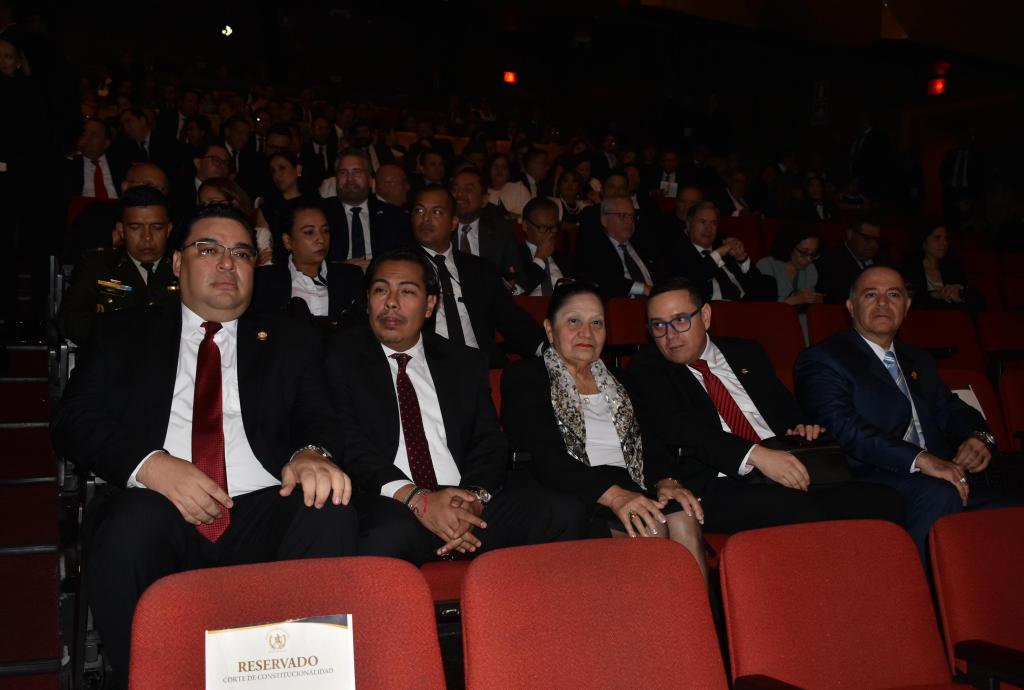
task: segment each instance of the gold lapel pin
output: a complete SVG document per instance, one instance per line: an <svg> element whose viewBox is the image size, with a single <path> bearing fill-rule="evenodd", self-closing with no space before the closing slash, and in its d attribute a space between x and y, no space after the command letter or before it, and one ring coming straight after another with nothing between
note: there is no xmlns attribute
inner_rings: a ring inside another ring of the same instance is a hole
<svg viewBox="0 0 1024 690"><path fill-rule="evenodd" d="M748 369L744 368L741 368L740 372L742 375L746 375L749 373Z"/></svg>
<svg viewBox="0 0 1024 690"><path fill-rule="evenodd" d="M918 379L918 374L916 371L912 371L911 374L911 378L913 381L917 381Z"/></svg>
<svg viewBox="0 0 1024 690"><path fill-rule="evenodd" d="M260 330L257 334L257 339L261 341L266 341L268 338L268 333L265 331Z"/></svg>

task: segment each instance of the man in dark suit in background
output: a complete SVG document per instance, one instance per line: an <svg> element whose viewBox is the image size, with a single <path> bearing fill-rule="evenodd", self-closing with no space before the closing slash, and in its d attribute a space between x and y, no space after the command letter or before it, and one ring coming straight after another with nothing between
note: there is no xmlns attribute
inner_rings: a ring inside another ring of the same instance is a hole
<svg viewBox="0 0 1024 690"><path fill-rule="evenodd" d="M699 286L706 301L729 300L775 301L776 287L773 279L762 275L754 265L741 241L735 238L718 239L719 210L712 202L703 202L690 209L686 229L686 234L677 238L675 248L670 254L671 274L679 276L686 276Z"/></svg>
<svg viewBox="0 0 1024 690"><path fill-rule="evenodd" d="M511 276L517 283L524 272L516 249L511 226L499 213L481 214L487 205L486 189L481 172L475 168L464 168L453 177L451 185L458 225L454 241L459 251L486 259L507 279Z"/></svg>
<svg viewBox="0 0 1024 690"><path fill-rule="evenodd" d="M330 458L341 451L322 370L320 341L306 324L243 316L250 302L256 254L254 232L248 220L231 208L210 206L193 216L172 262L181 287L181 305L128 310L109 316L94 333L88 356L76 366L50 427L55 448L73 461L81 472L94 472L114 487L109 496L90 505L86 585L98 627L121 686L127 678L131 621L138 598L149 584L168 574L197 568L296 558L353 555L356 549L356 516L348 504L352 484Z"/></svg>
<svg viewBox="0 0 1024 690"><path fill-rule="evenodd" d="M861 217L853 222L847 232L846 240L843 245L824 253L816 265L819 274L818 291L826 294L825 302L832 304L844 304L848 299L851 287L857 277L862 271L876 263L879 255L882 231L879 222L869 217Z"/></svg>
<svg viewBox="0 0 1024 690"><path fill-rule="evenodd" d="M324 115L318 115L312 119L311 140L304 144L300 157L303 167L303 177L308 179L308 186L315 189L327 178L333 176L338 149L338 145L333 126Z"/></svg>
<svg viewBox="0 0 1024 690"><path fill-rule="evenodd" d="M645 254L634 241L637 230L637 214L628 196L614 196L603 200L599 207L601 230L586 228L581 229L576 260L576 267L579 275L596 283L605 300L615 297L640 297L648 294L658 274L654 260Z"/></svg>
<svg viewBox="0 0 1024 690"><path fill-rule="evenodd" d="M352 127L351 142L354 147L362 149L369 160L372 172L376 174L382 165L395 163L395 157L386 143L374 143L375 133L369 122L363 121L355 121Z"/></svg>
<svg viewBox="0 0 1024 690"><path fill-rule="evenodd" d="M260 186L266 164L251 143L252 127L248 119L239 115L235 115L228 118L222 128L224 135L224 147L231 161L231 169L234 173L236 182L254 199L261 193Z"/></svg>
<svg viewBox="0 0 1024 690"><path fill-rule="evenodd" d="M114 156L108 154L111 142L108 131L102 121L94 118L87 118L84 123L78 144L80 152L68 161L66 179L66 193L68 197L78 196L91 197L102 200L116 199L127 169L127 164Z"/></svg>
<svg viewBox="0 0 1024 690"><path fill-rule="evenodd" d="M710 337L712 310L695 283L675 277L653 290L648 303L648 327L657 348L644 350L632 360L626 381L640 419L645 452L671 464L680 452L677 479L703 500L706 531L730 533L767 526L843 518L878 518L902 522L902 500L896 492L866 483L849 482L813 487L808 470L792 453L769 448L764 442L775 437L799 437L814 442L823 431L820 427L803 423L795 400L776 375L765 351L753 340ZM752 482L761 475L775 484Z"/></svg>
<svg viewBox="0 0 1024 690"><path fill-rule="evenodd" d="M361 149L349 148L339 154L335 176L338 197L324 200L324 209L331 228L331 260L348 262L365 269L372 257L376 254L408 244L410 239L408 217L397 207L381 202L370 194L370 170L368 160Z"/></svg>
<svg viewBox="0 0 1024 690"><path fill-rule="evenodd" d="M360 515L360 554L400 557L418 565L453 552L475 553L503 547L582 538L584 531L584 508L575 500L541 488L503 489L508 448L491 400L485 354L422 330L438 303L439 286L431 262L420 253L402 251L376 256L367 273L370 326L331 341L326 364L330 386L346 440L344 466L350 468L358 490L354 502Z"/></svg>
<svg viewBox="0 0 1024 690"><path fill-rule="evenodd" d="M906 499L908 528L924 559L927 563L927 536L932 524L941 516L980 506L993 507L996 501L985 483L968 478L987 469L995 443L981 414L952 394L939 377L934 358L895 339L911 304L903 278L893 268L869 267L856 278L847 305L854 327L802 352L795 365L795 382L801 406L810 419L825 426L840 443L856 476L897 489Z"/></svg>
<svg viewBox="0 0 1024 690"><path fill-rule="evenodd" d="M535 356L546 339L543 330L512 298L498 271L485 259L459 251L453 244L453 235L458 222L454 214L454 201L446 188L423 189L416 195L412 210L412 224L415 241L436 267L442 291L437 309L432 311L432 320L427 329L452 341L478 349L487 354L492 368L502 367L508 358L495 339L495 330L499 331L512 351L522 356Z"/></svg>
<svg viewBox="0 0 1024 690"><path fill-rule="evenodd" d="M547 198L537 198L529 201L523 209L523 226L526 237L524 241L518 243L521 264L524 268L516 282L528 296L549 296L560 280L571 278L571 257L556 248L556 238L560 228L558 217L559 206Z"/></svg>
<svg viewBox="0 0 1024 690"><path fill-rule="evenodd" d="M126 162L153 162L165 171L176 170L178 160L176 143L154 133L146 113L141 108L133 107L123 111L120 116L122 131L121 136L113 146L115 156Z"/></svg>

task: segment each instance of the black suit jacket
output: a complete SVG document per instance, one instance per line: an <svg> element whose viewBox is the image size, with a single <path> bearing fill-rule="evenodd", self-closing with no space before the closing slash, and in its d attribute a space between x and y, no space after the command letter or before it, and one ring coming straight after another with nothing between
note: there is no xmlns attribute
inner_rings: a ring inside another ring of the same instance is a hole
<svg viewBox="0 0 1024 690"><path fill-rule="evenodd" d="M519 257L519 261L523 269L518 275L516 283L523 289L525 293L529 294L538 287L543 280L545 274L544 270L534 262L532 254L525 241L516 244ZM572 259L567 253L556 250L550 258L558 267L564 278L573 278Z"/></svg>
<svg viewBox="0 0 1024 690"><path fill-rule="evenodd" d="M112 151L114 156L129 164L139 162L151 162L155 164L168 175L173 175L178 166L179 158L179 152L176 141L165 137L154 130L150 136L148 151L148 156L144 155L138 144L126 137L121 138L108 150L108 154Z"/></svg>
<svg viewBox="0 0 1024 690"><path fill-rule="evenodd" d="M238 151L238 162L235 174L235 180L249 195L253 200L267 192L266 182L270 179L268 170L269 162L265 157L255 151L255 145L249 144ZM223 143L225 150L228 144ZM231 157L230 149L227 154ZM305 178L305 171L302 177Z"/></svg>
<svg viewBox="0 0 1024 690"><path fill-rule="evenodd" d="M495 331L500 332L511 351L525 357L534 357L540 344L546 340L544 331L523 308L513 300L496 269L488 262L482 258L453 249L453 256L465 306L480 350L487 354L491 368L502 368L507 362L507 357L495 339ZM424 329L433 333L437 315L436 310Z"/></svg>
<svg viewBox="0 0 1024 690"><path fill-rule="evenodd" d="M79 153L67 162L65 177L65 192L68 197L81 196L84 183L85 158ZM121 191L121 186L128 168L128 164L119 159L116 155L112 155L108 152L106 156L112 179L115 189L107 192L113 191L120 195Z"/></svg>
<svg viewBox="0 0 1024 690"><path fill-rule="evenodd" d="M579 236L575 266L580 277L596 283L603 299L629 296L633 281L625 277L622 259L619 251L612 243L603 229L581 228ZM645 265L653 281L657 282L661 273L657 263L644 249L644 245L639 241L638 235L633 236L638 239L629 241Z"/></svg>
<svg viewBox="0 0 1024 690"><path fill-rule="evenodd" d="M825 426L841 445L856 471L867 472L875 468L905 474L921 449L902 440L912 420L911 405L883 364L860 335L852 328L802 352L795 365L794 378L800 405L811 421ZM897 340L894 344L897 359L906 379L929 451L943 459L953 459L959 445L974 432L989 430L979 412L956 397L940 379L935 361L929 354Z"/></svg>
<svg viewBox="0 0 1024 690"><path fill-rule="evenodd" d="M69 457L82 471L91 471L111 483L123 487L142 458L165 444L177 367L181 325L181 307L177 303L118 312L105 318L95 331L88 355L77 364L51 423L51 439L58 452ZM281 318L265 319L248 315L239 318L237 334L237 374L245 435L257 459L276 478L295 451L307 444L321 445L336 456L342 452L323 375L321 339L311 326Z"/></svg>
<svg viewBox="0 0 1024 690"><path fill-rule="evenodd" d="M677 479L699 494L720 473L737 479L740 465L753 444L722 429L719 415L708 394L686 366L668 362L655 347L649 347L633 358L625 380L639 415L646 457L667 464L681 447L682 453ZM774 368L763 349L756 341L733 338L714 338L713 342L717 345L769 427L779 436L800 422L796 400L775 374Z"/></svg>
<svg viewBox="0 0 1024 690"><path fill-rule="evenodd" d="M400 208L381 201L372 195L366 200L370 217L370 245L367 250L373 257L389 250L409 245L412 240L410 219ZM349 217L340 198L334 197L323 200L323 206L331 231L331 241L330 260L342 261L347 258L349 250Z"/></svg>
<svg viewBox="0 0 1024 690"><path fill-rule="evenodd" d="M337 145L336 141L330 141L326 144L327 150L327 164L325 165L322 155L317 155L312 141L304 144L300 156L303 167L303 178L307 178L312 186L318 188L324 179L334 175L334 166L337 154Z"/></svg>
<svg viewBox="0 0 1024 690"><path fill-rule="evenodd" d="M517 283L524 269L517 251L511 225L499 213L485 212L479 219L478 227L480 256L488 261L503 275L509 273L510 266L517 277Z"/></svg>
<svg viewBox="0 0 1024 690"><path fill-rule="evenodd" d="M819 276L818 291L825 294L825 302L833 304L844 304L848 298L850 288L857 277L863 270L844 243L837 247L825 253L816 264Z"/></svg>
<svg viewBox="0 0 1024 690"><path fill-rule="evenodd" d="M531 460L530 466L542 484L577 496L587 505L593 505L607 489L616 484L621 486L628 474L624 468L611 466L588 466L569 456L555 416L550 397L550 379L543 359L535 358L513 363L504 372L502 378L502 417L503 427L513 449L529 452ZM659 480L672 476L673 461L666 462L668 455L644 453L644 483L651 489ZM613 375L621 379L619 372L613 371Z"/></svg>
<svg viewBox="0 0 1024 690"><path fill-rule="evenodd" d="M688 235L683 234L677 237L674 249L670 253L671 275L687 277L703 290L706 301L711 299L713 289L712 279L716 277L716 264L711 256L703 257L693 244ZM747 273L742 273L739 262L730 254L724 258L725 268L737 279L744 291L744 300L753 301L775 301L777 297L777 288L773 277L761 274L752 259Z"/></svg>
<svg viewBox="0 0 1024 690"><path fill-rule="evenodd" d="M332 397L338 410L338 418L345 440L343 467L351 475L358 489L377 495L385 483L409 478L394 464L398 446L400 423L399 407L389 364L381 345L368 327L360 327L342 334L336 334L329 342L325 367ZM461 475L461 487L480 486L494 493L504 482L507 457L507 443L501 431L491 398L486 359L483 354L430 333L422 333L423 345L443 418L446 442Z"/></svg>
<svg viewBox="0 0 1024 690"><path fill-rule="evenodd" d="M810 199L806 198L799 203L795 205L792 211L792 219L799 222L812 223L837 223L841 221L841 211L835 203L828 201L823 202L823 210L824 218L819 216L815 205Z"/></svg>
<svg viewBox="0 0 1024 690"><path fill-rule="evenodd" d="M348 325L355 322L365 320L366 310L366 295L363 272L359 267L338 262L328 262L325 276L328 287L328 316L330 320ZM257 268L255 272L255 284L253 297L250 309L256 313L271 314L275 312L286 312L292 300L291 289L291 275L286 258L284 261Z"/></svg>

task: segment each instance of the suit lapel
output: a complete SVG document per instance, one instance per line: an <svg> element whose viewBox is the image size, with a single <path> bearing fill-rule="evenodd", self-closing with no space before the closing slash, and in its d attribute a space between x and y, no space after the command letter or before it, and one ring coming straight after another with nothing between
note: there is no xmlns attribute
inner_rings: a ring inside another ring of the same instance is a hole
<svg viewBox="0 0 1024 690"><path fill-rule="evenodd" d="M243 422L247 438L252 439L260 438L259 417L261 394L264 380L267 374L264 364L266 355L275 347L275 332L260 328L253 317L244 316L238 319L236 342L236 368Z"/></svg>
<svg viewBox="0 0 1024 690"><path fill-rule="evenodd" d="M462 300L465 305L475 335L480 343L481 335L487 327L486 324L479 323L478 316L486 311L479 300L483 291L477 280L478 276L471 261L460 251L453 248L452 257L459 274L458 278L462 295Z"/></svg>
<svg viewBox="0 0 1024 690"><path fill-rule="evenodd" d="M365 380L366 390L371 392L366 399L374 400L377 407L376 416L386 428L383 438L387 439L389 453L386 457L394 457L397 447L401 422L396 390L389 363L383 349L370 330L366 329L361 335L360 353L362 361L367 365L359 368Z"/></svg>
<svg viewBox="0 0 1024 690"><path fill-rule="evenodd" d="M138 291L144 294L147 290L147 286L131 258L126 254L122 254L115 267L115 278L126 284L130 285L134 291ZM143 300L144 303L149 300Z"/></svg>
<svg viewBox="0 0 1024 690"><path fill-rule="evenodd" d="M166 307L149 333L149 341L143 355L151 365L141 367L141 371L149 371L152 379L147 389L152 392L152 399L160 401L159 413L156 417L161 423L155 432L161 436L161 445L168 425L175 384L181 336L181 306L175 303Z"/></svg>
<svg viewBox="0 0 1024 690"><path fill-rule="evenodd" d="M860 360L857 366L852 369L855 371L866 371L897 391L902 395L902 393L885 366L866 342L855 330L851 329L846 334L848 339L860 356Z"/></svg>
<svg viewBox="0 0 1024 690"><path fill-rule="evenodd" d="M462 456L459 429L455 421L460 417L458 404L459 398L458 383L461 379L457 372L450 370L448 358L441 348L435 346L431 338L424 336L424 349L444 422L447 444L450 451L457 464L461 467Z"/></svg>

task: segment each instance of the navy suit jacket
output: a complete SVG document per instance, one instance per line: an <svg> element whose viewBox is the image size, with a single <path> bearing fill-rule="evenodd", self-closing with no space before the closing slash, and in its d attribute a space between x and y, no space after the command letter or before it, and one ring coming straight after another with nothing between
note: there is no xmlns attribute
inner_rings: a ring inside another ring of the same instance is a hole
<svg viewBox="0 0 1024 690"><path fill-rule="evenodd" d="M839 442L851 463L854 472L869 473L873 468L906 474L922 449L902 440L912 420L911 405L895 383L885 366L859 334L852 329L836 335L801 354L795 365L795 382L799 403L811 422L823 425ZM953 394L940 379L935 361L929 354L895 340L896 355L911 392L928 451L944 459L953 459L959 445L975 431L987 431L987 425L980 414Z"/></svg>
<svg viewBox="0 0 1024 690"><path fill-rule="evenodd" d="M399 208L379 200L371 194L367 201L370 218L370 246L365 249L374 256L409 244L412 240L411 223L408 215ZM333 197L323 201L323 208L331 230L331 247L329 261L345 261L349 251L349 219L340 198Z"/></svg>

